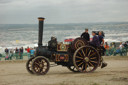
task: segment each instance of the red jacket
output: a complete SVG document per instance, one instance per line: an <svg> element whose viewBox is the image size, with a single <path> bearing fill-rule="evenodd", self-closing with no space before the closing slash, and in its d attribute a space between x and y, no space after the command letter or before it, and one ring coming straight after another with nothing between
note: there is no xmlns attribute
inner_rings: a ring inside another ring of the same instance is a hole
<svg viewBox="0 0 128 85"><path fill-rule="evenodd" d="M28 48L26 49L28 53L30 52L30 48Z"/></svg>

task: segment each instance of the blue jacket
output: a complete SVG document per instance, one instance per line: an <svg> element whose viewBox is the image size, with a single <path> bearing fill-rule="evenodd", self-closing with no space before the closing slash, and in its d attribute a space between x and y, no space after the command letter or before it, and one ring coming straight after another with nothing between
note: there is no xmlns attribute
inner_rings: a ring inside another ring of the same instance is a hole
<svg viewBox="0 0 128 85"><path fill-rule="evenodd" d="M35 50L30 50L30 55L34 55Z"/></svg>
<svg viewBox="0 0 128 85"><path fill-rule="evenodd" d="M92 45L98 47L100 46L99 38L95 35L94 37L93 35L92 41L89 43Z"/></svg>

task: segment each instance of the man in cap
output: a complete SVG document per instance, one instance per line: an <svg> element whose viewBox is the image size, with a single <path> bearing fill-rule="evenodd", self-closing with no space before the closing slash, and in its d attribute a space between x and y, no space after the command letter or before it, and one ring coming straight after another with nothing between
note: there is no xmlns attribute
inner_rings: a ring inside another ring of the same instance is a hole
<svg viewBox="0 0 128 85"><path fill-rule="evenodd" d="M90 36L88 32L88 28L87 30L86 28L84 33L82 33L81 38L84 38L85 40L90 41Z"/></svg>

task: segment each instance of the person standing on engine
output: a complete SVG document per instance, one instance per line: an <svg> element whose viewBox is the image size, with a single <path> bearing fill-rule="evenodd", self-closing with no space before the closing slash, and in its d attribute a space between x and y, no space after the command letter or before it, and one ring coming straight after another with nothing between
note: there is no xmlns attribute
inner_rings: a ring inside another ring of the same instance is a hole
<svg viewBox="0 0 128 85"><path fill-rule="evenodd" d="M102 32L100 31L98 36L100 44L102 47L104 44L104 37L102 36Z"/></svg>
<svg viewBox="0 0 128 85"><path fill-rule="evenodd" d="M106 48L105 50L104 45L104 38L101 31L100 30L98 36L100 45L103 50L103 55L105 55Z"/></svg>
<svg viewBox="0 0 128 85"><path fill-rule="evenodd" d="M84 38L85 40L90 41L90 36L88 32L88 28L87 30L86 28L84 33L82 33L81 38Z"/></svg>
<svg viewBox="0 0 128 85"><path fill-rule="evenodd" d="M92 32L92 37L93 35L92 41L90 43L91 46L95 47L95 48L100 46L99 38L97 37L95 32Z"/></svg>
<svg viewBox="0 0 128 85"><path fill-rule="evenodd" d="M95 32L92 32L92 37L93 35L92 42L91 40L90 45L97 49L97 47L101 47L100 46L99 38L97 37ZM102 63L101 68L103 68L107 66L107 63L103 61L103 56L102 58Z"/></svg>

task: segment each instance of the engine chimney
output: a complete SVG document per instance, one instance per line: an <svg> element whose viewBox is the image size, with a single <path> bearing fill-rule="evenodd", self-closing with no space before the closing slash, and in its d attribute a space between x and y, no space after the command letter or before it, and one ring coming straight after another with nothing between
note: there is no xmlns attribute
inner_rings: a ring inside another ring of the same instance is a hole
<svg viewBox="0 0 128 85"><path fill-rule="evenodd" d="M43 29L44 19L46 18L40 17L38 18L39 22L39 26L38 39L38 47L41 47L42 46L43 34Z"/></svg>

